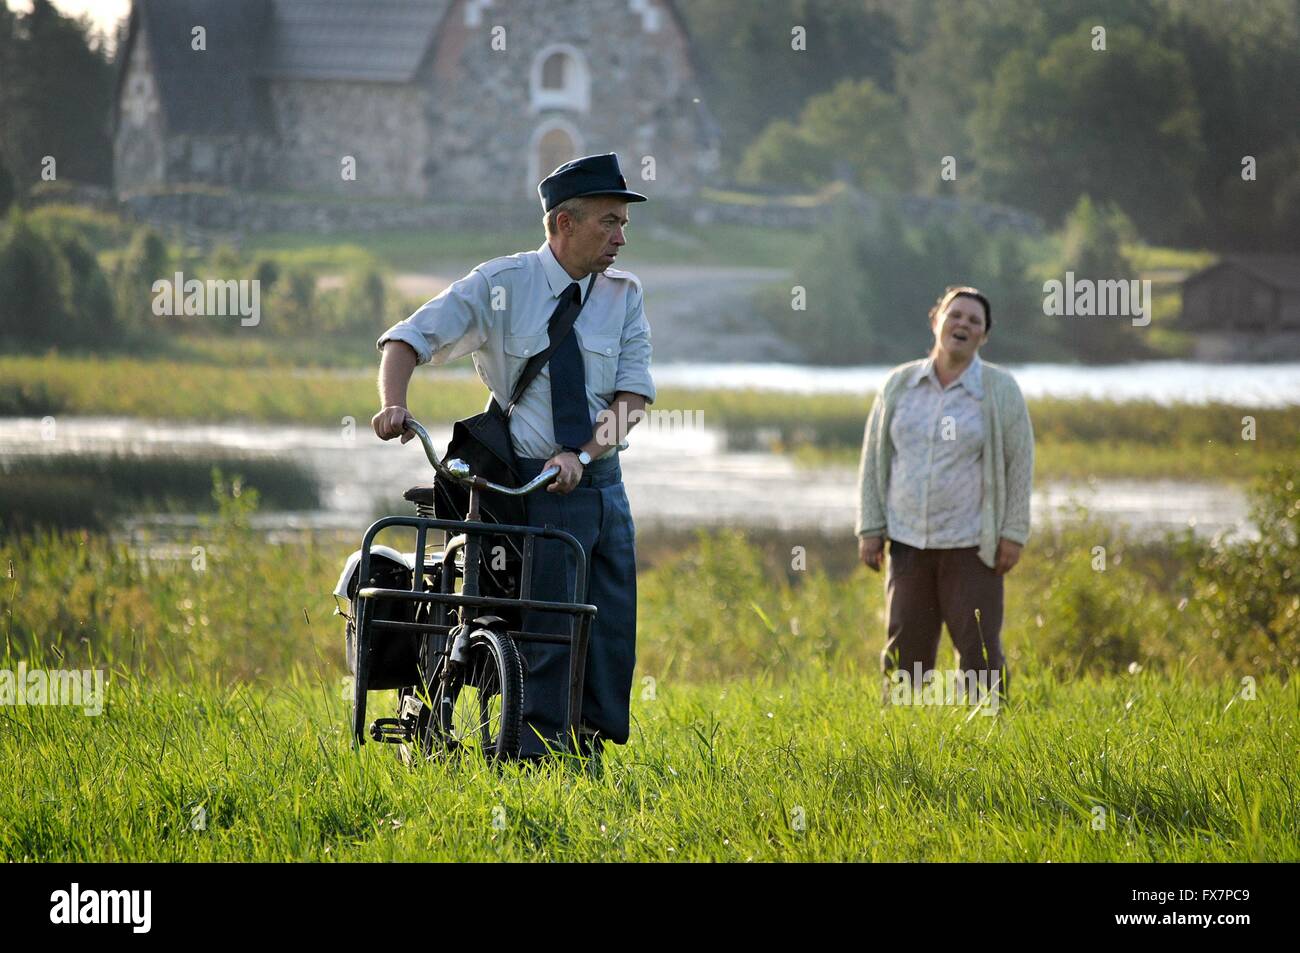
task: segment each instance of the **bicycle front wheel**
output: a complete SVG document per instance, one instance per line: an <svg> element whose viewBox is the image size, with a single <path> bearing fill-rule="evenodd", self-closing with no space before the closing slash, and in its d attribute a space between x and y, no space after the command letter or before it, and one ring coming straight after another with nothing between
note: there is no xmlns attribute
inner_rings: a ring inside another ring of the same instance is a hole
<svg viewBox="0 0 1300 953"><path fill-rule="evenodd" d="M465 662L456 667L445 661L434 688L425 749L427 755L480 753L487 760L510 759L519 757L522 720L523 677L521 661L516 644L508 634L484 628L476 630L469 636Z"/></svg>

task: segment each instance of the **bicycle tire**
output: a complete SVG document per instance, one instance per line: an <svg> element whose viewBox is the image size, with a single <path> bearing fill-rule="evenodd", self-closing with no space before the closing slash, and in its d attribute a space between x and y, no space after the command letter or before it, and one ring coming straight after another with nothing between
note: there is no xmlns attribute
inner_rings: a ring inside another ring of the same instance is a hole
<svg viewBox="0 0 1300 953"><path fill-rule="evenodd" d="M522 726L523 674L521 658L516 643L507 633L481 627L470 634L467 647L467 660L460 674L452 675L445 663L440 667L431 696L430 713L420 740L426 756L433 757L478 748L488 761L518 759ZM472 706L461 699L466 688L474 689L473 702L480 712L477 722L465 711Z"/></svg>

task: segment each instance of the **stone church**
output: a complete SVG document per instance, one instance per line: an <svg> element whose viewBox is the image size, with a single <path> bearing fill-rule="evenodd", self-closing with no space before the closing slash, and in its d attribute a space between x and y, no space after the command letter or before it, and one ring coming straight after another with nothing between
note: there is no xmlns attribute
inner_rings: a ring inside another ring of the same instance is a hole
<svg viewBox="0 0 1300 953"><path fill-rule="evenodd" d="M333 195L443 202L536 199L535 183L553 168L576 155L617 151L630 187L654 197L689 196L708 181L718 164L718 131L699 91L700 66L675 0L134 0L118 83L114 116L115 186L122 197L196 185L307 196Z"/></svg>

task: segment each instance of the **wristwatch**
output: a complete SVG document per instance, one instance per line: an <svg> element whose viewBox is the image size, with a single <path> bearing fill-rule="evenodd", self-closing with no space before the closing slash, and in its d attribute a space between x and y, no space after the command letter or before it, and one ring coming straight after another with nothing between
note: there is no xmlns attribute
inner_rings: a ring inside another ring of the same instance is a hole
<svg viewBox="0 0 1300 953"><path fill-rule="evenodd" d="M591 455L584 450L570 447L563 448L568 452L574 453L577 457L581 465L585 468L591 463L592 459Z"/></svg>

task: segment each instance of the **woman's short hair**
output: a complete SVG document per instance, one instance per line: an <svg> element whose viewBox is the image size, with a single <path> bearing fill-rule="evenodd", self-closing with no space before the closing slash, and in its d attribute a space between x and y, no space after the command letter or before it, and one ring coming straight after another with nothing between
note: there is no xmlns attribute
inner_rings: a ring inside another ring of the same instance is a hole
<svg viewBox="0 0 1300 953"><path fill-rule="evenodd" d="M961 297L967 297L978 301L983 305L985 314L985 334L991 330L992 320L991 309L988 299L981 291L971 286L948 286L928 313L932 322L935 317L945 311L954 298Z"/></svg>

